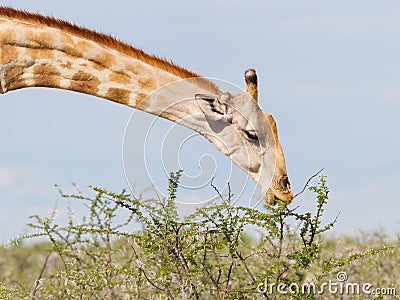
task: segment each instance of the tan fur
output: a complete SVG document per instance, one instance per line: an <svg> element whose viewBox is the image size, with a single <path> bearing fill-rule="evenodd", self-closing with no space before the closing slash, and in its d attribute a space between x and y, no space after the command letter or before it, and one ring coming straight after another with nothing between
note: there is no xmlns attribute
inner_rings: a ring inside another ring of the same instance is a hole
<svg viewBox="0 0 400 300"><path fill-rule="evenodd" d="M33 49L38 48L49 48L53 42L53 38L52 35L46 32L41 31L31 30L26 33L26 37L31 43L31 45L30 45Z"/></svg>
<svg viewBox="0 0 400 300"><path fill-rule="evenodd" d="M71 70L72 68L72 62L70 61L65 62L67 63L63 63L59 65L63 68L65 68Z"/></svg>
<svg viewBox="0 0 400 300"><path fill-rule="evenodd" d="M141 78L138 80L138 84L141 89L144 89L150 91L154 90L156 87L157 86L155 80L153 78L147 77L149 78Z"/></svg>
<svg viewBox="0 0 400 300"><path fill-rule="evenodd" d="M8 70L5 75L4 78L6 83L7 81L8 85L7 89L8 88L11 90L20 88L24 87L24 81L22 78L23 72L24 74L24 69L20 67L15 67L13 68Z"/></svg>
<svg viewBox="0 0 400 300"><path fill-rule="evenodd" d="M34 67L34 79L37 85L45 86L50 87L57 88L60 84L60 73L56 67L52 66L45 65L45 66L38 65Z"/></svg>
<svg viewBox="0 0 400 300"><path fill-rule="evenodd" d="M81 71L79 71L73 75L72 80L73 80L70 85L70 89L76 91L91 94L97 93L98 91L98 87L101 83L99 79L91 74Z"/></svg>
<svg viewBox="0 0 400 300"><path fill-rule="evenodd" d="M258 86L254 84L247 84L246 91L254 100L258 101Z"/></svg>
<svg viewBox="0 0 400 300"><path fill-rule="evenodd" d="M137 63L126 63L126 65L125 66L127 70L136 75L140 74L140 72L141 66Z"/></svg>
<svg viewBox="0 0 400 300"><path fill-rule="evenodd" d="M6 64L14 60L18 57L18 51L15 46L3 46L0 57L0 61L4 64Z"/></svg>
<svg viewBox="0 0 400 300"><path fill-rule="evenodd" d="M139 107L142 102L148 95L143 93L140 93L136 96L135 101L135 106L138 107Z"/></svg>
<svg viewBox="0 0 400 300"><path fill-rule="evenodd" d="M113 71L109 76L109 80L113 81L114 82L124 84L128 84L131 82L132 78L128 75L122 71Z"/></svg>
<svg viewBox="0 0 400 300"><path fill-rule="evenodd" d="M4 29L4 34L0 35L0 43L3 44L8 44L12 41L15 40L16 35L15 30L9 28L5 30ZM1 8L0 6L0 10L1 12Z"/></svg>
<svg viewBox="0 0 400 300"><path fill-rule="evenodd" d="M26 54L30 56L31 58L35 60L40 59L50 59L54 57L54 51L53 51L49 49L41 49L29 48L27 49L26 50Z"/></svg>
<svg viewBox="0 0 400 300"><path fill-rule="evenodd" d="M106 98L116 101L114 102L116 102L127 105L129 104L130 96L131 92L127 90L123 89L115 88L111 88L107 91Z"/></svg>
<svg viewBox="0 0 400 300"><path fill-rule="evenodd" d="M115 57L109 53L105 51L103 51L103 52L97 55L92 59L91 60L99 65L104 68L109 69L114 65L115 65Z"/></svg>

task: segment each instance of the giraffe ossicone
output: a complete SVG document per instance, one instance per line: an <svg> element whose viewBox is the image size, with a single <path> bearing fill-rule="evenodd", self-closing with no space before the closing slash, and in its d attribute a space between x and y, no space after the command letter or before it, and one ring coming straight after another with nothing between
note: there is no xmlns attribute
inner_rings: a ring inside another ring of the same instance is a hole
<svg viewBox="0 0 400 300"><path fill-rule="evenodd" d="M261 110L258 104L258 85L256 71L250 68L245 71L246 92L234 95L221 91L217 85L195 73L174 64L167 60L149 55L140 50L109 36L50 17L0 6L0 93L28 87L49 87L75 91L106 99L150 113L183 125L199 133L215 145L218 150L228 156L233 162L250 175L260 187L267 202L273 204L277 198L289 203L293 196L287 174L283 151L278 139L276 124L272 116ZM162 93L156 93L162 87Z"/></svg>

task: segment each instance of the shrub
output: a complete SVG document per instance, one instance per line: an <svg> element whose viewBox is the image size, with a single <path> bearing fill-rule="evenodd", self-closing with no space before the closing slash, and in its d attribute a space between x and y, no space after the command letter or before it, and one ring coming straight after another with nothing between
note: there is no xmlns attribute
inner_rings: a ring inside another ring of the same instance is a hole
<svg viewBox="0 0 400 300"><path fill-rule="evenodd" d="M318 286L330 279L335 279L338 271L357 274L356 260L361 261L363 266L368 263L378 266L382 261L379 254L397 251L397 258L390 267L399 270L398 250L391 245L353 251L339 249L335 242L322 236L334 226L336 219L324 226L320 221L328 200L329 191L326 182L326 176L320 175L318 185L308 187L316 196L316 213L299 213L297 208L290 208L280 201L275 207L267 207L264 211L231 204L232 194L222 196L216 187L217 199L186 217L180 217L175 203L181 171L170 174L167 199L145 200L133 198L124 191L118 194L99 188L93 188L94 196L88 197L79 192L72 195L62 194L62 197L82 201L88 209L88 215L76 224L71 210L68 224L64 227L55 222L54 213L49 217L34 216L29 226L38 232L20 239L46 237L48 242L40 244L40 252L45 262L41 267L33 267L36 277L26 276L15 285L10 276L3 278L0 293L1 298L66 299L265 299L296 299L341 298L340 293L323 293L303 291L295 288L310 283ZM117 222L119 211L129 212L125 221ZM140 225L141 229L127 230L126 226L133 223ZM389 285L395 283L384 280L376 283ZM15 251L23 246L13 246L10 250ZM365 280L361 275L354 280ZM258 237L254 237L254 232L258 233Z"/></svg>

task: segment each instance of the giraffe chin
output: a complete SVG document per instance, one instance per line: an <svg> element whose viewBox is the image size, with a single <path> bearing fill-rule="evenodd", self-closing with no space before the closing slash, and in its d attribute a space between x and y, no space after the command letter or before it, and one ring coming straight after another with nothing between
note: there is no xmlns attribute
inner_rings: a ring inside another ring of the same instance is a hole
<svg viewBox="0 0 400 300"><path fill-rule="evenodd" d="M274 205L277 204L278 201L282 201L286 204L289 204L291 201L293 197L293 194L291 190L289 192L285 193L281 193L275 192L270 189L265 193L264 197L265 201L270 205Z"/></svg>

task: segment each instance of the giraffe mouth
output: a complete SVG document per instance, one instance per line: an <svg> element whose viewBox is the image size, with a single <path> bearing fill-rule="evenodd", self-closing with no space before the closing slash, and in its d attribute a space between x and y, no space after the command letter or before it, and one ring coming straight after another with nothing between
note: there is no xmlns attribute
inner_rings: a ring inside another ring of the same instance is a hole
<svg viewBox="0 0 400 300"><path fill-rule="evenodd" d="M288 204L292 201L293 197L293 194L291 189L288 190L284 192L278 192L274 191L271 189L269 189L265 195L264 197L267 203L271 205L274 205L278 203L276 202L282 201L286 204Z"/></svg>

